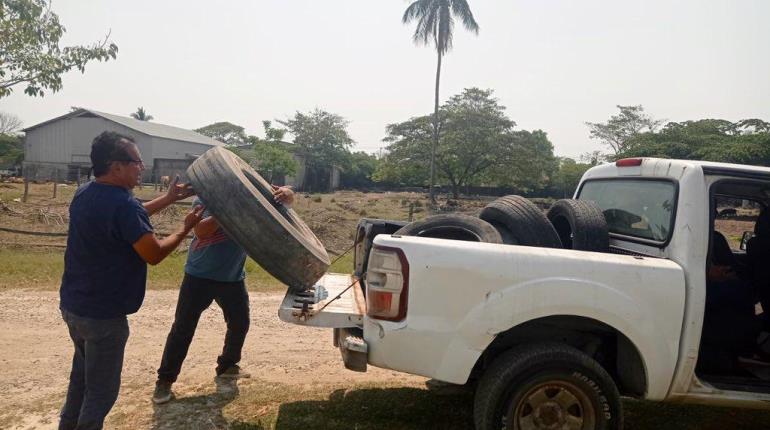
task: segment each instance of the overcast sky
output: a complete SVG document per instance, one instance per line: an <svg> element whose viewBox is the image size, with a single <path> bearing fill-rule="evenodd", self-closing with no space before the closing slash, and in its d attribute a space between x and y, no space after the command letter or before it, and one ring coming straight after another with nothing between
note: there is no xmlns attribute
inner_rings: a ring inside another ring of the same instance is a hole
<svg viewBox="0 0 770 430"><path fill-rule="evenodd" d="M40 98L27 97L19 85L12 96L0 100L0 110L18 115L27 127L68 112L75 105L126 116L141 106L160 123L194 129L220 120L243 125L249 133L262 135L261 120L285 119L297 111L308 111L318 107L341 115L350 121L349 130L357 149L372 152L382 148L385 125L432 112L436 57L432 48L412 44L413 27L401 24L401 17L409 2L400 0L160 1L54 0L53 8L67 29L64 44L91 43L111 31L111 39L120 47L116 61L89 64L84 75L76 71L65 74L63 91ZM456 26L453 50L444 58L441 85L441 102L468 87L492 88L518 129L546 131L558 155L573 156L602 147L589 139L585 121L600 122L617 112L616 104L642 104L653 117L677 121L706 118L740 119L754 117L770 120L770 0L646 0L642 1L540 0L468 0L481 30L477 37Z"/></svg>

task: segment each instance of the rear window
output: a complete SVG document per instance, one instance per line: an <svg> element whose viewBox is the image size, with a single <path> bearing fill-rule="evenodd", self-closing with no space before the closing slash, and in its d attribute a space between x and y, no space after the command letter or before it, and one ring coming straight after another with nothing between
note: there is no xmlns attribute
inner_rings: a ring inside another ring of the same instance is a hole
<svg viewBox="0 0 770 430"><path fill-rule="evenodd" d="M578 198L582 200L593 200L599 205L605 216L610 232L623 235L663 242L667 240L671 231L675 204L676 186L670 181L621 179L588 181L583 185Z"/></svg>

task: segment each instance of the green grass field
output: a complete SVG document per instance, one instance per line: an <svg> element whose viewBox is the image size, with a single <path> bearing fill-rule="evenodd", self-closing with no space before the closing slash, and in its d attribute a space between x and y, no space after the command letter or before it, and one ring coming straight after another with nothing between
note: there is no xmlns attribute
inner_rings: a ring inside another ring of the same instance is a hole
<svg viewBox="0 0 770 430"><path fill-rule="evenodd" d="M0 248L0 290L14 289L55 290L59 288L63 269L64 253L62 249L36 249ZM183 270L186 257L186 252L174 252L157 266L149 266L147 285L148 289L174 289L179 287L183 274ZM287 288L249 258L246 263L245 269L247 273L247 286L250 291L277 291ZM352 272L352 254L348 253L328 270L333 272L348 273Z"/></svg>

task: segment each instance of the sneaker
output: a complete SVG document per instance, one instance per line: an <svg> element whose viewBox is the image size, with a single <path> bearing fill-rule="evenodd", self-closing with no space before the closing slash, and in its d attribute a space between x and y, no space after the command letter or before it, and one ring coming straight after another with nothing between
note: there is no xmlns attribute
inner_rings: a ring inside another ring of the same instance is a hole
<svg viewBox="0 0 770 430"><path fill-rule="evenodd" d="M251 376L249 373L245 372L237 365L233 365L227 369L223 372L217 375L218 378L229 379L251 378Z"/></svg>
<svg viewBox="0 0 770 430"><path fill-rule="evenodd" d="M152 401L156 404L163 404L168 402L174 398L174 394L171 390L172 383L160 381L157 381L155 389L152 397Z"/></svg>

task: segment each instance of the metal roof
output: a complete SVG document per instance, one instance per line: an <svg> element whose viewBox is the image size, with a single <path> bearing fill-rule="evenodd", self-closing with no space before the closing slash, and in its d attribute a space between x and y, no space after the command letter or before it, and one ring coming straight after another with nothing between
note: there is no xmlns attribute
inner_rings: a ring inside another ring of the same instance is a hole
<svg viewBox="0 0 770 430"><path fill-rule="evenodd" d="M119 124L146 135L180 141L202 144L212 146L225 146L223 143L194 131L172 126L147 121L143 121L132 118L106 113L84 108L79 109L69 113L24 129L22 130L25 132L59 120L72 118L89 114L100 117Z"/></svg>

